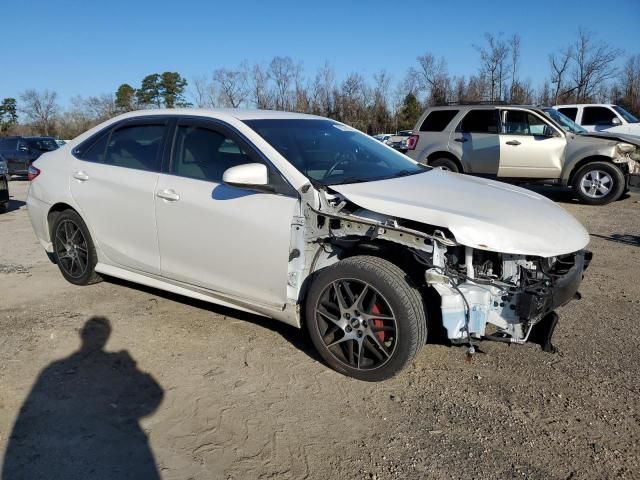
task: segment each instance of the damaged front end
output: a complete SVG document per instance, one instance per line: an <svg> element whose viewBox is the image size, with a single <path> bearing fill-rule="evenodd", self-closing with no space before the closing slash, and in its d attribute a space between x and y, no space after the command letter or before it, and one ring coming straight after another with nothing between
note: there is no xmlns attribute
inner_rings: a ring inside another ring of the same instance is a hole
<svg viewBox="0 0 640 480"><path fill-rule="evenodd" d="M616 153L613 160L623 171L626 177L627 184L627 188L631 189L635 191L640 191L640 146L629 143L619 143L616 147Z"/></svg>
<svg viewBox="0 0 640 480"><path fill-rule="evenodd" d="M427 268L425 281L440 294L443 326L446 330L448 338L454 343L469 342L473 339L486 339L511 343L523 343L536 340L547 352L553 348L550 342L554 327L553 310L564 305L576 296L584 271L591 259L591 252L582 251L551 258L545 258L503 254L472 249L468 247L449 248L443 255L445 264Z"/></svg>
<svg viewBox="0 0 640 480"><path fill-rule="evenodd" d="M299 253L292 265L296 271L290 271L291 298L298 294L304 279L317 270L350 255L357 245L394 245L412 259L415 281L423 290L427 302L439 297L443 331L451 343L469 344L472 350L475 341L481 339L520 344L531 341L541 344L544 350L552 352L551 338L557 319L554 310L578 296L578 289L591 258L591 252L584 250L548 258L524 255L515 255L474 248L459 244L448 229L384 215L359 207L342 196L314 190L319 196L305 203L304 214L299 220L300 230L305 233L298 238Z"/></svg>

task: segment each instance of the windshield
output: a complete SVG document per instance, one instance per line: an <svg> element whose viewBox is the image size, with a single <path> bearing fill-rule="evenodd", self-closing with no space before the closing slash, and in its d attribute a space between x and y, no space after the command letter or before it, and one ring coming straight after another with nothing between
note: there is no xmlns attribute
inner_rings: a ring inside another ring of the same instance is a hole
<svg viewBox="0 0 640 480"><path fill-rule="evenodd" d="M271 119L269 120L249 120L244 122L262 137L305 176L324 185L364 182L384 179L420 173L429 169L407 157L390 149L380 142L354 129L330 120L292 119Z"/></svg>
<svg viewBox="0 0 640 480"><path fill-rule="evenodd" d="M617 113L621 115L624 119L626 121L629 123L639 123L640 121L640 120L620 106L614 105L613 108Z"/></svg>
<svg viewBox="0 0 640 480"><path fill-rule="evenodd" d="M569 132L578 134L587 132L588 131L576 123L568 117L559 111L552 108L546 108L542 110L553 120L561 126L564 130Z"/></svg>

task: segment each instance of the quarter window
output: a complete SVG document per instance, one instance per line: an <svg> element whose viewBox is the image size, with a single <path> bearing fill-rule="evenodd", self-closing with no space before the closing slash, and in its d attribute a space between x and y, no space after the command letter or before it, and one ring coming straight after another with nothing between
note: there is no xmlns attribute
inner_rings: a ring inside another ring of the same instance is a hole
<svg viewBox="0 0 640 480"><path fill-rule="evenodd" d="M459 110L435 110L430 113L425 119L420 128L420 131L436 132L440 132L444 130L454 117L458 114Z"/></svg>
<svg viewBox="0 0 640 480"><path fill-rule="evenodd" d="M221 183L224 172L231 167L254 162L249 156L234 140L219 132L207 127L187 125L178 126L174 147L174 153L172 167L172 173L180 176Z"/></svg>
<svg viewBox="0 0 640 480"><path fill-rule="evenodd" d="M564 108L558 108L559 111L563 114L568 117L572 120L575 121L577 116L578 109L574 107L568 107Z"/></svg>
<svg viewBox="0 0 640 480"><path fill-rule="evenodd" d="M582 125L611 125L613 118L616 118L616 114L610 109L606 107L585 107L583 112Z"/></svg>
<svg viewBox="0 0 640 480"><path fill-rule="evenodd" d="M163 124L140 124L125 126L114 131L109 140L104 157L103 163L111 165L149 171L159 171L160 157L160 151L165 128Z"/></svg>
<svg viewBox="0 0 640 480"><path fill-rule="evenodd" d="M92 162L103 163L105 151L109 137L109 133L103 135L98 139L94 143L88 147L86 151L79 156L83 160Z"/></svg>
<svg viewBox="0 0 640 480"><path fill-rule="evenodd" d="M459 131L465 133L480 133L499 134L499 113L497 109L477 109L469 112L461 122L458 128Z"/></svg>

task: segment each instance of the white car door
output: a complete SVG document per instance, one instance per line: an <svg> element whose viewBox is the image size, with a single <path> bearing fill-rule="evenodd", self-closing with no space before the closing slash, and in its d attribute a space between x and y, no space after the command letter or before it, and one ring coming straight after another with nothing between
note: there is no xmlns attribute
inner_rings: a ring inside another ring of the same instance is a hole
<svg viewBox="0 0 640 480"><path fill-rule="evenodd" d="M125 122L115 127L82 150L78 149L74 151L75 160L70 183L71 194L79 206L80 212L91 231L94 240L111 264L154 274L160 274L160 263L156 227L154 196L159 174L166 129L166 120L156 118L152 120L138 119Z"/></svg>
<svg viewBox="0 0 640 480"><path fill-rule="evenodd" d="M294 191L270 165L270 181L279 193L266 193L230 187L221 182L225 170L233 166L248 163L265 163L258 154L234 132L222 124L211 120L186 118L177 122L169 174L161 174L156 190L156 210L162 273L164 277L266 305L281 307L285 305L292 220L300 203Z"/></svg>
<svg viewBox="0 0 640 480"><path fill-rule="evenodd" d="M566 139L563 133L554 128L541 117L528 110L506 109L502 112L502 132L500 136L500 161L498 177L507 178L558 178L561 172L566 145Z"/></svg>
<svg viewBox="0 0 640 480"><path fill-rule="evenodd" d="M624 120L611 108L607 106L584 106L582 112L582 126L589 131L593 131L598 132L603 131L615 133L628 133L627 125L624 124Z"/></svg>

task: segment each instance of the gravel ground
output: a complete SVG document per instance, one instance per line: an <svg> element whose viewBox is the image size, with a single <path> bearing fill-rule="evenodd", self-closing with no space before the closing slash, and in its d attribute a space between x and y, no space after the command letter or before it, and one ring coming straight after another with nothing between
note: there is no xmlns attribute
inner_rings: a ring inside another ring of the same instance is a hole
<svg viewBox="0 0 640 480"><path fill-rule="evenodd" d="M640 196L635 194L603 208L578 205L566 192L544 191L587 225L594 257L581 289L583 299L562 307L554 341L560 353L547 355L536 345L514 346L484 342L480 353L467 363L464 348L428 345L409 369L390 381L373 385L343 377L324 366L298 330L265 319L113 280L83 288L66 283L34 238L25 207L27 182L15 181L10 184L13 197L8 213L0 215L0 447L5 465L2 478L158 478L168 479L331 478L394 479L499 478L570 479L640 478L640 387L637 327L640 320Z"/></svg>

